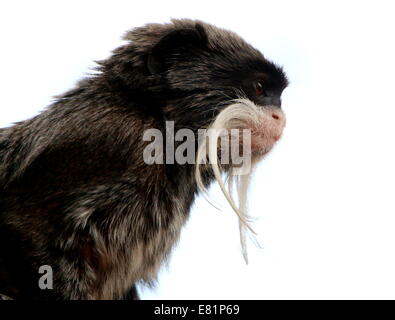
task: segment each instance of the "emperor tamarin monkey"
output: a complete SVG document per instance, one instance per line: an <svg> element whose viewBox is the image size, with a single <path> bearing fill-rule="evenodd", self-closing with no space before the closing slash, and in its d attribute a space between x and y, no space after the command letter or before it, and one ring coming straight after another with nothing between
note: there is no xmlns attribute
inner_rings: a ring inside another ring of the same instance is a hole
<svg viewBox="0 0 395 320"><path fill-rule="evenodd" d="M258 51L235 34L200 21L175 20L167 24L151 24L132 30L125 35L126 44L116 49L108 59L98 62L98 72L79 82L75 88L58 97L52 105L35 117L0 130L0 292L13 298L34 299L109 299L138 298L135 285L139 281L151 282L177 240L196 195L213 181L217 180L240 219L241 229L249 229L244 210L246 177L239 179L240 205L236 206L231 194L223 186L221 171L232 172L232 163L221 167L216 161L189 163L147 163L142 157L148 142L142 138L146 130L154 128L165 134L167 121L173 121L175 131L185 127L195 133L202 128L247 129L251 130L250 153L253 163L268 152L281 135L286 119L280 107L280 96L288 81L281 68L269 61ZM51 266L53 273L53 290L41 290L38 284L39 268L44 265ZM195 158L213 160L220 148L219 143L201 143Z"/></svg>

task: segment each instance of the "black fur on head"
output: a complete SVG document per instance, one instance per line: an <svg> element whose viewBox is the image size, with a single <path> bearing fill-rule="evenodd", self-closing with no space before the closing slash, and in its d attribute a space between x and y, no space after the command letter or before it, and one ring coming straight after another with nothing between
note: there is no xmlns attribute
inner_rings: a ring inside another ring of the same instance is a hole
<svg viewBox="0 0 395 320"><path fill-rule="evenodd" d="M224 105L224 101L245 97L259 105L271 104L274 100L278 105L281 93L288 83L287 79L281 68L269 61L258 51L234 33L203 22L185 19L175 20L168 24L149 24L143 27L134 29L126 34L124 39L131 42L127 45L116 50L110 59L100 62L100 69L109 82L122 83L125 96L138 94L147 101L160 101L161 105L150 106L163 115L167 119L175 120L177 126L204 127L211 122ZM260 80L264 82L267 95L266 100L255 95L254 83ZM278 98L271 101L269 97Z"/></svg>

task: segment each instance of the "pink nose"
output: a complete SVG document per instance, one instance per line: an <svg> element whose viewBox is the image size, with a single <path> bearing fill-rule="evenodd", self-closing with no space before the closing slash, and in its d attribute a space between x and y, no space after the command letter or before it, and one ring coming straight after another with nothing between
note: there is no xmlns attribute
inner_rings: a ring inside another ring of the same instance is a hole
<svg viewBox="0 0 395 320"><path fill-rule="evenodd" d="M281 110L271 110L271 115L273 119L280 122L281 123L284 119L284 115Z"/></svg>
<svg viewBox="0 0 395 320"><path fill-rule="evenodd" d="M285 123L285 116L282 112L281 110L271 110L270 113L273 120L272 121L272 131L273 129L272 136L276 142L277 141L280 139Z"/></svg>

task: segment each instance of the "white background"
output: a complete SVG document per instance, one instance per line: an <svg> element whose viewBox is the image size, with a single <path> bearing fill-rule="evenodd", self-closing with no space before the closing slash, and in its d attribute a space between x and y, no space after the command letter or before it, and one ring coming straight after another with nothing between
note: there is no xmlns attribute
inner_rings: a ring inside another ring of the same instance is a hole
<svg viewBox="0 0 395 320"><path fill-rule="evenodd" d="M142 298L195 299L297 299L395 298L395 187L395 170L394 29L394 9L391 1L175 1L69 1L2 1L0 5L0 126L31 117L51 103L51 97L70 88L93 67L93 60L105 58L121 42L120 38L126 30L150 22L167 22L172 17L198 18L235 31L263 52L267 57L284 66L292 83L283 96L283 106L288 118L284 136L271 155L260 164L255 174L249 200L251 214L259 218L254 225L263 249L250 245L250 264L246 267L240 253L235 215L226 204L217 187L211 189L210 196L222 206L222 212L213 208L203 199L197 200L179 243L167 267L162 269L156 289L142 289Z"/></svg>

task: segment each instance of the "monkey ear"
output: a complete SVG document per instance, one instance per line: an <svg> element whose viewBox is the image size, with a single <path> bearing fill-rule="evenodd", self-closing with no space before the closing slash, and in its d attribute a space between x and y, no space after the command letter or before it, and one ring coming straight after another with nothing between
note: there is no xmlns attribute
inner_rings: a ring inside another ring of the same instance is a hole
<svg viewBox="0 0 395 320"><path fill-rule="evenodd" d="M189 52L192 50L198 50L204 48L208 41L206 32L201 24L196 24L194 28L189 28L173 30L162 38L150 51L147 58L147 69L152 74L156 74L161 73L167 70L170 64L169 61L169 57L173 54L184 54Z"/></svg>

